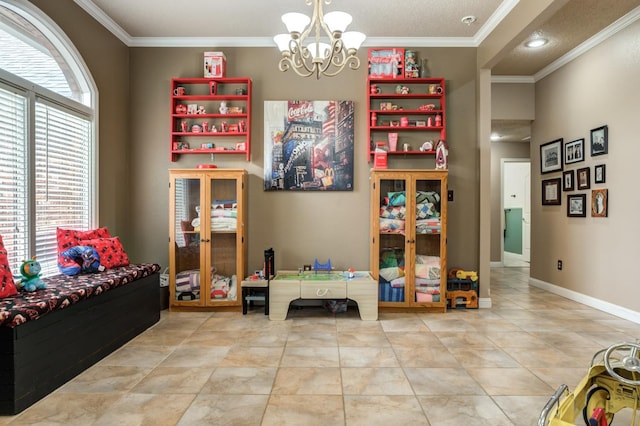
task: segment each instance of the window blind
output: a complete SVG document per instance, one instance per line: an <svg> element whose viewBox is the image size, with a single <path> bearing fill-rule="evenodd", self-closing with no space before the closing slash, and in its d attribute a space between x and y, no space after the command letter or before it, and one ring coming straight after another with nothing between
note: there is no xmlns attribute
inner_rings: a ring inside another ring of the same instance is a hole
<svg viewBox="0 0 640 426"><path fill-rule="evenodd" d="M27 138L26 121L26 110L27 102L25 96L0 86L0 233L7 251L11 270L14 275L19 275L19 268L22 260L26 259L28 254L28 235L27 172L26 155Z"/></svg>
<svg viewBox="0 0 640 426"><path fill-rule="evenodd" d="M89 208L90 204L91 172L90 123L87 119L77 116L54 105L37 101L35 108L35 221L36 242L35 253L40 262L45 275L57 272L57 253L56 228L89 229L91 220Z"/></svg>

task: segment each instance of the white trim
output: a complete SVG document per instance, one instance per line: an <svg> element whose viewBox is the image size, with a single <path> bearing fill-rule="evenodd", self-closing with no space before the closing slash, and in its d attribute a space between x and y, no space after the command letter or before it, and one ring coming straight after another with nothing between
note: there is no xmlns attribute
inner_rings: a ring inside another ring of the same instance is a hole
<svg viewBox="0 0 640 426"><path fill-rule="evenodd" d="M640 313L621 306L617 305L577 292L530 277L529 280L529 284L535 287L540 288L549 292L566 298L616 316L635 323L640 324Z"/></svg>
<svg viewBox="0 0 640 426"><path fill-rule="evenodd" d="M527 84L532 84L536 82L533 76L506 76L499 75L491 77L491 83L506 83Z"/></svg>
<svg viewBox="0 0 640 426"><path fill-rule="evenodd" d="M90 0L75 0L73 1L95 19L109 31L122 41L126 46L131 46L133 38L110 17Z"/></svg>
<svg viewBox="0 0 640 426"><path fill-rule="evenodd" d="M620 18L600 32L585 41L569 52L536 73L533 77L536 82L540 80L587 52L633 23L640 18L640 7L637 7L627 14Z"/></svg>
<svg viewBox="0 0 640 426"><path fill-rule="evenodd" d="M89 178L93 185L91 204L91 218L93 225L99 224L99 198L98 194L99 188L99 167L98 148L99 144L98 129L98 88L84 60L72 42L65 33L52 19L33 4L22 0L0 0L0 4L9 8L30 22L43 33L46 38L51 42L62 56L76 78L78 84L84 85L83 90L89 93L90 98L88 104L92 110L89 117L92 123L93 140L91 156L92 170ZM66 98L62 104L72 108L75 106L79 111L87 112L87 107L71 99ZM55 94L51 98L60 100L60 97ZM45 94L49 95L49 91L45 90Z"/></svg>
<svg viewBox="0 0 640 426"><path fill-rule="evenodd" d="M519 2L521 0L504 0L498 7L483 26L476 34L474 38L475 47L479 46L491 33L500 23L512 10Z"/></svg>
<svg viewBox="0 0 640 426"><path fill-rule="evenodd" d="M488 309L492 308L492 302L491 298L479 298L478 300L479 304L480 305L478 305L480 309Z"/></svg>
<svg viewBox="0 0 640 426"><path fill-rule="evenodd" d="M620 18L598 33L585 41L532 76L496 76L492 77L492 83L534 83L544 78L580 56L627 27L639 19L640 19L640 6Z"/></svg>

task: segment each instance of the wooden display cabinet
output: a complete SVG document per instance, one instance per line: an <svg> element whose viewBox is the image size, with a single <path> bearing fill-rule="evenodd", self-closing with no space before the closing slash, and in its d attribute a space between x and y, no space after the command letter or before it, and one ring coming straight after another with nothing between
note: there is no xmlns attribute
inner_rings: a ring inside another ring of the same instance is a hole
<svg viewBox="0 0 640 426"><path fill-rule="evenodd" d="M435 155L435 148L439 139L446 140L446 87L444 78L369 78L367 82L368 98L368 111L369 123L368 127L369 145L368 153L370 160L378 143L384 143L389 155ZM425 151L420 150L425 141L432 141L433 149ZM390 142L390 135L397 135L396 150L391 149ZM404 150L406 144L408 149Z"/></svg>
<svg viewBox="0 0 640 426"><path fill-rule="evenodd" d="M413 310L446 312L447 262L447 171L398 169L394 170L373 170L370 177L371 193L371 243L370 264L373 276L379 286L379 310L384 311L409 311Z"/></svg>
<svg viewBox="0 0 640 426"><path fill-rule="evenodd" d="M215 308L241 309L241 282L246 276L247 240L246 228L247 184L247 172L242 169L170 169L169 174L170 179L169 268L170 310L181 310Z"/></svg>
<svg viewBox="0 0 640 426"><path fill-rule="evenodd" d="M250 160L251 99L252 81L248 78L173 78L171 84L171 162L177 161L180 154L245 154L247 162ZM227 109L221 111L221 107L225 102Z"/></svg>

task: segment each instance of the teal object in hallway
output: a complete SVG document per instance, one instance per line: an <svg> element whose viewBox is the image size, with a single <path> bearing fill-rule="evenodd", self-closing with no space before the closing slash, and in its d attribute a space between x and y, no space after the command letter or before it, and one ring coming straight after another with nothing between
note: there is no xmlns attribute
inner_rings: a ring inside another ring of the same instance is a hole
<svg viewBox="0 0 640 426"><path fill-rule="evenodd" d="M522 238L523 216L523 212L522 208L513 208L509 209L505 209L505 220L504 243L504 251L517 254L522 254L523 242Z"/></svg>

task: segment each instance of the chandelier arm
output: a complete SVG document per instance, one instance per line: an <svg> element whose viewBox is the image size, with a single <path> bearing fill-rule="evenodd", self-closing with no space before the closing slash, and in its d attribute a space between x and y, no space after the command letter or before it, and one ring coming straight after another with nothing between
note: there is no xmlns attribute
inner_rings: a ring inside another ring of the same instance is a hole
<svg viewBox="0 0 640 426"><path fill-rule="evenodd" d="M350 69L355 70L359 68L360 62L356 55L357 49L346 49L342 37L342 31L331 32L324 19L323 4L330 5L332 0L304 0L308 6L313 5L313 15L307 27L300 33L292 32L289 42L289 51L284 52L279 64L280 71L286 71L291 69L300 76L307 77L315 74L319 80L320 75L334 76L341 72L348 64ZM315 42L305 46L307 39L313 30ZM324 36L330 40L330 46L325 50L325 44L319 42ZM310 48L316 51L311 53Z"/></svg>

